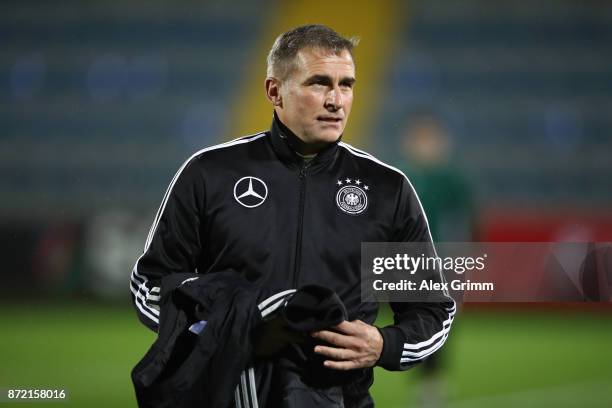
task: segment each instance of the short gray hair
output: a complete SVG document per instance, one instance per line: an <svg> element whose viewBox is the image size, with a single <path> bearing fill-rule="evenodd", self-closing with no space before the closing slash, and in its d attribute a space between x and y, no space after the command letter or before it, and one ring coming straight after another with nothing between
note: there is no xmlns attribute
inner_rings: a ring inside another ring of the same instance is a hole
<svg viewBox="0 0 612 408"><path fill-rule="evenodd" d="M296 64L296 57L299 51L306 48L318 48L330 51L337 55L341 54L345 50L349 51L352 58L352 51L359 41L357 37L344 38L332 29L324 25L314 24L297 27L286 32L277 37L267 57L267 75L284 81L295 68Z"/></svg>

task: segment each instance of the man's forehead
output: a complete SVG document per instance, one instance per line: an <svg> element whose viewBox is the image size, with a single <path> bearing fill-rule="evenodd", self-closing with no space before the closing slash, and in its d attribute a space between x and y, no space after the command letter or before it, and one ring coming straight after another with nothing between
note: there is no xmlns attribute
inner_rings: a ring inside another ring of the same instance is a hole
<svg viewBox="0 0 612 408"><path fill-rule="evenodd" d="M296 56L296 63L298 70L307 75L314 74L333 74L340 70L343 75L355 77L355 68L351 53L347 50L342 50L338 55L332 50L320 48L310 48L301 49Z"/></svg>

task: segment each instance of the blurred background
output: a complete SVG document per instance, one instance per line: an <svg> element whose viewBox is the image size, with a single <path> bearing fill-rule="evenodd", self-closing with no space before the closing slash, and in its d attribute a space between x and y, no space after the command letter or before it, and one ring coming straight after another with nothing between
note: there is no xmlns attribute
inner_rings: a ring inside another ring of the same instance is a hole
<svg viewBox="0 0 612 408"><path fill-rule="evenodd" d="M276 35L294 26L309 23L327 23L342 34L362 37L355 53L358 80L353 111L343 139L405 170L421 196L437 241L612 241L612 26L612 2L602 1L376 1L180 1L79 1L5 0L0 3L0 249L2 256L0 295L0 388L67 388L70 400L56 406L135 406L129 372L154 340L154 334L139 323L130 303L129 275L168 183L181 163L199 148L269 128L272 112L264 96L265 56ZM474 407L487 406L612 406L612 309L603 303L465 305L440 358L403 374L377 371L373 392L379 407L424 406ZM391 319L387 311L381 313L381 324Z"/></svg>

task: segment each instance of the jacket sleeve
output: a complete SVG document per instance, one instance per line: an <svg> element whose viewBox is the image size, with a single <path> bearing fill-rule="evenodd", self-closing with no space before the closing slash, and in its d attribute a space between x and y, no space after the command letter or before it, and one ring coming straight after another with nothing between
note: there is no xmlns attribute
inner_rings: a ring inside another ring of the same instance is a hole
<svg viewBox="0 0 612 408"><path fill-rule="evenodd" d="M197 273L196 267L202 244L200 234L201 216L205 199L205 191L202 173L193 157L182 165L172 180L165 194L149 232L142 255L137 260L132 271L130 281L131 296L138 316L141 322L154 331L158 331L160 312L159 303L163 278L169 274L180 273Z"/></svg>
<svg viewBox="0 0 612 408"><path fill-rule="evenodd" d="M419 363L442 347L449 334L456 309L455 303L445 290L430 294L432 301L424 302L400 302L390 304L394 314L394 324L380 329L384 341L383 349L377 365L389 370L406 370ZM397 242L422 242L430 249L430 253L435 255L435 250L424 211L414 189L404 175L399 192L398 205L396 209L394 227L394 235L391 240ZM440 271L433 278L440 281L445 281Z"/></svg>

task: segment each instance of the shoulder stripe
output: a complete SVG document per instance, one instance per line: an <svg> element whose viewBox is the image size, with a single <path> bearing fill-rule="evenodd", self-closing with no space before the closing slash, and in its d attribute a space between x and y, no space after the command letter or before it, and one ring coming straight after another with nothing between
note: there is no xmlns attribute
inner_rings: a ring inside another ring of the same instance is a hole
<svg viewBox="0 0 612 408"><path fill-rule="evenodd" d="M397 168L390 165L378 159L372 155L362 150L356 148L344 142L339 142L339 145L345 148L351 153L356 156L368 159L375 162L380 165L384 167L388 168L400 174L410 182L406 175L402 171Z"/></svg>

